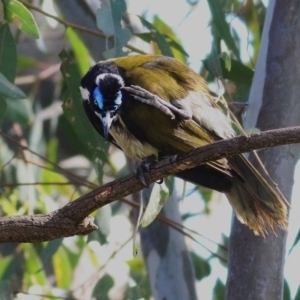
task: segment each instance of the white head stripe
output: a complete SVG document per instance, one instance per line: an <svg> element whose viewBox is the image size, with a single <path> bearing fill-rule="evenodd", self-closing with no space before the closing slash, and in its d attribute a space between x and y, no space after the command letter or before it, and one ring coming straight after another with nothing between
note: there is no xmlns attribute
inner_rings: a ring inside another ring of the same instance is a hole
<svg viewBox="0 0 300 300"><path fill-rule="evenodd" d="M84 88L80 86L79 89L80 89L81 95L83 99L84 100L90 101L89 100L89 98L90 94L88 90L89 89Z"/></svg>
<svg viewBox="0 0 300 300"><path fill-rule="evenodd" d="M120 85L121 86L123 87L124 86L124 82L121 76L117 74L109 73L103 73L97 76L95 81L96 85L99 85L100 80L104 79L107 76L113 77L117 79Z"/></svg>

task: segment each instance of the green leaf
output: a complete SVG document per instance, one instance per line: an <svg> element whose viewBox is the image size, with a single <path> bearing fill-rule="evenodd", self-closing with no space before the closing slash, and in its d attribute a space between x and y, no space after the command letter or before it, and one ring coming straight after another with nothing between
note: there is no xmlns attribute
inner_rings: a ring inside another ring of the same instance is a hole
<svg viewBox="0 0 300 300"><path fill-rule="evenodd" d="M289 255L293 249L298 243L300 239L300 228L299 230L293 244L290 250L289 251Z"/></svg>
<svg viewBox="0 0 300 300"><path fill-rule="evenodd" d="M13 23L23 32L36 39L40 38L39 37L39 31L36 23L30 11L21 3L15 0L11 0L9 1L5 1L4 4L4 11L5 19L9 22Z"/></svg>
<svg viewBox="0 0 300 300"><path fill-rule="evenodd" d="M87 243L85 237L83 236L77 236L76 239L77 237L76 243L74 249L73 247L71 248L66 247L65 249L67 253L68 259L69 259L72 270L75 270L81 257L82 257L82 253L86 250Z"/></svg>
<svg viewBox="0 0 300 300"><path fill-rule="evenodd" d="M22 70L26 70L26 69L34 67L36 65L36 61L33 57L22 55L19 54L17 58L17 68L19 71Z"/></svg>
<svg viewBox="0 0 300 300"><path fill-rule="evenodd" d="M225 299L225 286L219 278L218 278L215 285L213 289L213 300L221 300Z"/></svg>
<svg viewBox="0 0 300 300"><path fill-rule="evenodd" d="M11 300L15 299L13 294L12 283L9 281L1 281L0 284L0 299L3 300Z"/></svg>
<svg viewBox="0 0 300 300"><path fill-rule="evenodd" d="M73 270L69 260L68 253L68 251L63 247L59 247L59 248L52 257L53 265L56 281L58 287L67 289L69 288L72 281Z"/></svg>
<svg viewBox="0 0 300 300"><path fill-rule="evenodd" d="M140 16L138 16L142 24L148 29L149 29L150 33L152 36L152 40L154 40L157 44L160 50L162 55L168 56L170 57L174 57L173 53L169 44L166 39L164 35L159 32L152 24L142 17Z"/></svg>
<svg viewBox="0 0 300 300"><path fill-rule="evenodd" d="M0 27L0 67L1 73L5 76L8 81L13 82L14 82L16 74L17 58L16 47L14 39L11 32L8 24L5 24Z"/></svg>
<svg viewBox="0 0 300 300"><path fill-rule="evenodd" d="M233 52L237 59L239 59L239 51L234 40L234 39L231 34L229 25L226 20L225 18L225 14L223 10L222 0L208 0L209 7L211 12L214 25L215 25L221 39L223 39L228 48Z"/></svg>
<svg viewBox="0 0 300 300"><path fill-rule="evenodd" d="M3 99L1 99L3 97L0 97L0 127L1 126L4 119L6 115L7 109L7 102Z"/></svg>
<svg viewBox="0 0 300 300"><path fill-rule="evenodd" d="M190 252L191 256L194 267L196 279L200 281L201 280L205 277L209 276L211 272L211 267L208 261L199 256L194 252Z"/></svg>
<svg viewBox="0 0 300 300"><path fill-rule="evenodd" d="M229 238L224 234L222 234L222 240L224 240L220 242L218 246L217 253L219 260L222 265L227 268L228 266L228 260Z"/></svg>
<svg viewBox="0 0 300 300"><path fill-rule="evenodd" d="M186 62L186 58L189 57L189 56L185 50L184 50L178 37L172 28L166 23L156 15L153 21L153 25L159 32L163 34L168 43L173 49L173 53L175 58L179 59L181 61Z"/></svg>
<svg viewBox="0 0 300 300"><path fill-rule="evenodd" d="M163 34L163 35L170 46L175 49L179 52L186 57L189 57L189 55L185 50L181 44L174 40L169 36L165 34ZM156 42L156 41L152 33L151 32L148 32L144 33L135 33L134 35L139 38L148 43L152 42Z"/></svg>
<svg viewBox="0 0 300 300"><path fill-rule="evenodd" d="M234 82L249 85L251 85L254 74L254 71L237 60L231 59L230 65L231 64L230 70L227 69L224 61L223 58L217 58L219 57L212 58L211 56L211 58L203 60L203 62L206 68L210 73L216 77L220 77L221 75L224 79L228 79L234 81Z"/></svg>
<svg viewBox="0 0 300 300"><path fill-rule="evenodd" d="M300 300L300 286L299 286L295 296L294 300Z"/></svg>
<svg viewBox="0 0 300 300"><path fill-rule="evenodd" d="M185 56L185 59L184 60L189 57L189 54L188 54L180 43L173 39L169 36L168 35L164 35L164 36L171 47L175 49L183 55ZM176 58L176 55L175 56Z"/></svg>
<svg viewBox="0 0 300 300"><path fill-rule="evenodd" d="M130 271L133 272L137 273L144 276L146 274L145 267L145 262L143 258L139 257L136 257L132 259L127 261L126 262L130 268Z"/></svg>
<svg viewBox="0 0 300 300"><path fill-rule="evenodd" d="M126 28L122 28L121 22L124 15L126 11L126 4L124 0L119 0L117 1L113 0L109 0L110 5L104 2L104 5L102 2L101 8L98 9L96 13L97 23L98 28L107 36L107 39L112 36L114 36L114 47L104 52L103 55L105 59L124 56L128 53L123 51L123 47L127 44L130 39L131 35L130 31Z"/></svg>
<svg viewBox="0 0 300 300"><path fill-rule="evenodd" d="M63 238L59 238L48 242L46 246L43 250L40 255L41 262L42 262L44 266L49 262L50 262L53 255L57 252L63 241Z"/></svg>
<svg viewBox="0 0 300 300"><path fill-rule="evenodd" d="M85 45L73 29L69 27L67 30L67 36L70 42L76 58L80 72L82 76L86 73L90 66L90 59L89 52Z"/></svg>
<svg viewBox="0 0 300 300"><path fill-rule="evenodd" d="M228 53L226 52L222 52L220 55L220 56L223 60L225 63L225 67L228 72L230 72L231 68L231 59Z"/></svg>
<svg viewBox="0 0 300 300"><path fill-rule="evenodd" d="M32 244L23 244L24 252L24 256L26 257L25 262L25 273L27 277L27 282L25 284L30 285L34 282L35 284L44 285L45 285L47 281L46 277L45 272L40 272L38 271L42 269L42 265L40 260Z"/></svg>
<svg viewBox="0 0 300 300"><path fill-rule="evenodd" d="M148 280L147 276L147 272L145 268L145 263L143 259L141 258L135 258L135 260L138 260L138 264L139 264L141 268L140 270L136 270L136 268L132 268L130 265L130 277L135 281L136 285L132 287L129 287L125 293L125 298L128 299L143 299L148 300L152 299L152 293L149 280Z"/></svg>
<svg viewBox="0 0 300 300"><path fill-rule="evenodd" d="M75 61L71 56L64 51L62 51L59 55L62 61L61 70L66 86L65 91L62 96L63 100L63 110L66 118L72 126L73 129L88 151L88 155L94 160L97 156L104 162L108 162L108 153L109 143L105 143L104 139L99 135L90 123L84 111L81 96L79 91L80 81L81 79L79 71ZM103 170L103 164L96 165L100 168L98 174L102 174Z"/></svg>
<svg viewBox="0 0 300 300"><path fill-rule="evenodd" d="M114 282L113 278L109 275L105 274L97 283L94 288L92 295L92 297L93 297L98 300L109 300L110 298L108 294L109 290L113 287L114 283Z"/></svg>
<svg viewBox="0 0 300 300"><path fill-rule="evenodd" d="M29 99L24 99L26 100L12 101L7 100L7 110L5 118L10 119L8 120L14 121L19 123L23 126L29 124L30 120L32 120L34 117L32 109L32 104Z"/></svg>
<svg viewBox="0 0 300 300"><path fill-rule="evenodd" d="M23 91L18 88L18 87L14 85L9 81L7 79L1 72L0 75L0 95L2 95L4 97L15 100L27 98Z"/></svg>
<svg viewBox="0 0 300 300"><path fill-rule="evenodd" d="M102 1L101 6L96 12L97 23L97 27L108 37L114 36L115 31L114 30L114 24L112 15L112 11L108 1Z"/></svg>
<svg viewBox="0 0 300 300"><path fill-rule="evenodd" d="M283 296L283 300L291 300L291 295L290 288L287 281L285 279L284 281L284 285Z"/></svg>
<svg viewBox="0 0 300 300"><path fill-rule="evenodd" d="M14 255L9 255L5 257L1 257L0 264L0 278L2 282L3 280L3 276L6 272L9 266L12 262L14 258Z"/></svg>
<svg viewBox="0 0 300 300"><path fill-rule="evenodd" d="M152 223L161 210L163 206L167 200L169 195L169 191L167 187L163 181L161 184L154 183L151 193L149 201L141 221L140 224L143 227L145 227Z"/></svg>
<svg viewBox="0 0 300 300"><path fill-rule="evenodd" d="M208 57L208 58L203 60L203 63L205 67L214 77L218 78L223 77L223 73L220 61L221 61L219 55L217 51L217 47L216 47L215 43L213 43L211 51Z"/></svg>

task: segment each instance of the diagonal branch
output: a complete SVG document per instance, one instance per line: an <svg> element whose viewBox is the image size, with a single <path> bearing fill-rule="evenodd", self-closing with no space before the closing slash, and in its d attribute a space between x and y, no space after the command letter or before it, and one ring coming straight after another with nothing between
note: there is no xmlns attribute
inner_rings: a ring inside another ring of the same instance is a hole
<svg viewBox="0 0 300 300"><path fill-rule="evenodd" d="M0 218L0 243L9 242L38 242L50 240L58 238L81 234L88 234L97 228L89 214L109 203L143 189L143 185L135 175L131 174L102 186L81 197L58 210L45 214L25 216L13 216ZM235 155L257 149L281 145L299 143L300 141L300 127L290 127L281 129L262 132L262 133L236 137L231 139L219 141L194 150L187 153L170 157L153 165L149 172L145 173L146 182L151 183L168 176L199 165L228 156Z"/></svg>

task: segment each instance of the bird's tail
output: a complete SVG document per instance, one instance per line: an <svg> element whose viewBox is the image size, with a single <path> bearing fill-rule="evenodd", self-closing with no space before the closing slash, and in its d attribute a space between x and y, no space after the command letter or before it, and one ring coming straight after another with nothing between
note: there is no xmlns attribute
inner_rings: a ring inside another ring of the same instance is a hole
<svg viewBox="0 0 300 300"><path fill-rule="evenodd" d="M277 225L285 230L287 226L287 210L288 202L277 188L266 181L262 176L246 158L242 154L228 158L229 165L238 175L232 177L232 187L229 192L226 193L238 219L243 223L253 230L255 234L259 234L264 236L269 228L274 232Z"/></svg>
<svg viewBox="0 0 300 300"><path fill-rule="evenodd" d="M213 164L209 164L201 165L195 168L182 171L175 175L187 181L188 181L222 192L226 194L233 208L238 219L243 223L253 230L255 234L265 236L269 229L275 232L276 225L286 230L287 224L287 211L288 203L275 184L269 183L267 181L243 155L238 155L227 158L229 169L223 171L219 168L215 168Z"/></svg>

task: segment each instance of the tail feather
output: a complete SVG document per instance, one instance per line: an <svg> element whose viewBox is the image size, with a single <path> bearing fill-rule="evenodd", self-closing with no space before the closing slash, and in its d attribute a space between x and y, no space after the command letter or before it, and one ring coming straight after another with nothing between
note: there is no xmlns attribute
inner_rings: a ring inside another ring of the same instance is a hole
<svg viewBox="0 0 300 300"><path fill-rule="evenodd" d="M236 172L238 176L233 176L232 181L233 185L230 191L226 193L230 202L234 208L237 218L251 228L256 234L260 234L264 236L267 232L267 228L269 228L274 232L277 225L285 230L287 226L287 207L288 203L282 194L262 177L262 176L254 167L243 155L230 157L228 160L230 167Z"/></svg>
<svg viewBox="0 0 300 300"><path fill-rule="evenodd" d="M243 155L238 155L227 158L227 162L222 172L212 164L202 165L198 167L180 172L176 176L188 181L225 193L234 209L236 215L239 220L253 230L255 234L265 236L270 228L274 233L277 225L285 230L287 227L287 211L288 203L275 184L269 183Z"/></svg>

